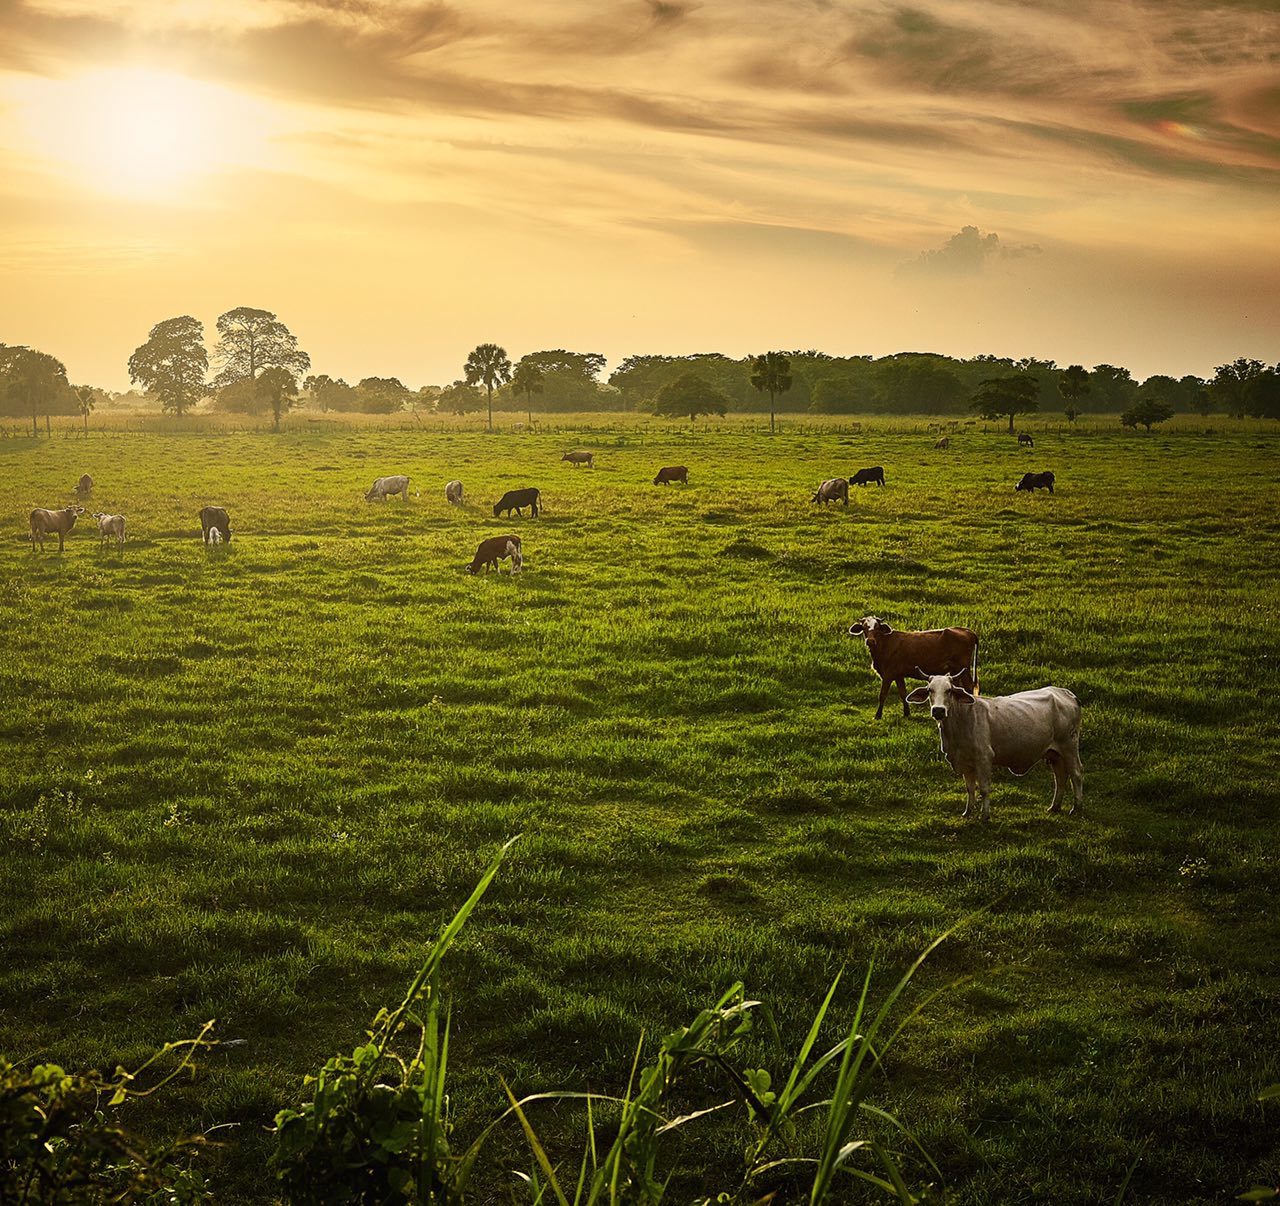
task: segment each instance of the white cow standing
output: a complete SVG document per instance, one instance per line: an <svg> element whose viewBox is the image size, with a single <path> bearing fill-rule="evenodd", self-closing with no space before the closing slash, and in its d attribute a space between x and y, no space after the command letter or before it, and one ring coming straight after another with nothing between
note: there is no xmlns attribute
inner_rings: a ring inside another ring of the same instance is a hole
<svg viewBox="0 0 1280 1206"><path fill-rule="evenodd" d="M408 496L409 477L405 475L396 475L377 478L365 496L367 501L381 500L385 502L388 496L398 494L402 495L402 501L407 502Z"/></svg>
<svg viewBox="0 0 1280 1206"><path fill-rule="evenodd" d="M1079 749L1081 706L1071 691L1052 686L1001 697L979 697L956 685L949 675L928 676L928 685L916 688L907 697L907 702L921 704L928 702L939 731L942 752L953 769L965 779L969 799L963 814L969 817L977 791L983 822L990 819L989 798L993 769L1005 768L1021 776L1042 760L1049 763L1055 778L1054 794L1048 812L1058 812L1065 783L1070 781L1074 797L1071 814L1083 813L1083 771Z"/></svg>

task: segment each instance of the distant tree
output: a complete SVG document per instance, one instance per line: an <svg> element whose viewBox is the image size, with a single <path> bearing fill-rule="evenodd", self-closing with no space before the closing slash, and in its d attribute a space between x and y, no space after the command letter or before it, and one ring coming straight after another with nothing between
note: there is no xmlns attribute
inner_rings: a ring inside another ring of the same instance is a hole
<svg viewBox="0 0 1280 1206"><path fill-rule="evenodd" d="M1014 419L1017 414L1037 411L1039 406L1039 384L1034 377L1019 375L1009 377L988 379L980 383L971 400L971 408L987 419L999 419L1008 416L1008 430L1011 435L1014 430Z"/></svg>
<svg viewBox="0 0 1280 1206"><path fill-rule="evenodd" d="M533 426L532 411L532 396L544 392L544 369L530 357L524 357L516 366L511 379L511 386L515 393L524 395L527 406L529 427Z"/></svg>
<svg viewBox="0 0 1280 1206"><path fill-rule="evenodd" d="M287 368L279 367L271 367L264 370L255 382L256 390L273 416L273 430L279 432L282 413L286 413L297 403L297 383L295 375Z"/></svg>
<svg viewBox="0 0 1280 1206"><path fill-rule="evenodd" d="M874 371L878 408L896 413L946 413L962 409L966 399L964 384L956 373L948 367L944 358L928 354L907 353L884 358L876 364Z"/></svg>
<svg viewBox="0 0 1280 1206"><path fill-rule="evenodd" d="M92 386L82 385L74 388L77 405L84 422L84 432L87 437L88 417L95 407L98 391Z"/></svg>
<svg viewBox="0 0 1280 1206"><path fill-rule="evenodd" d="M129 379L160 399L162 410L181 416L197 404L206 391L205 380L208 367L208 356L203 339L203 324L191 316L181 316L160 322L151 329L147 341L133 352L128 363Z"/></svg>
<svg viewBox="0 0 1280 1206"><path fill-rule="evenodd" d="M1070 423L1074 424L1080 412L1077 405L1078 401L1090 392L1089 373L1082 365L1071 365L1061 371L1057 385L1058 392L1066 403L1064 412Z"/></svg>
<svg viewBox="0 0 1280 1206"><path fill-rule="evenodd" d="M441 390L437 404L440 410L459 415L479 410L483 404L483 398L478 388L464 380L458 380Z"/></svg>
<svg viewBox="0 0 1280 1206"><path fill-rule="evenodd" d="M1098 408L1104 410L1122 410L1134 400L1137 388L1128 369L1107 364L1099 364L1094 367L1090 381L1092 391L1098 400Z"/></svg>
<svg viewBox="0 0 1280 1206"><path fill-rule="evenodd" d="M1246 411L1251 417L1275 419L1280 417L1280 363L1274 368L1267 368L1250 380L1246 390Z"/></svg>
<svg viewBox="0 0 1280 1206"><path fill-rule="evenodd" d="M1208 383L1208 388L1214 399L1232 417L1240 418L1246 413L1249 384L1267 369L1262 361L1241 357L1229 363L1215 367L1215 377Z"/></svg>
<svg viewBox="0 0 1280 1206"><path fill-rule="evenodd" d="M752 387L762 394L768 392L770 400L770 428L772 434L775 430L775 415L776 397L787 392L793 384L789 358L781 352L769 352L752 357L750 363L750 382Z"/></svg>
<svg viewBox="0 0 1280 1206"><path fill-rule="evenodd" d="M303 382L303 389L309 395L316 406L323 412L329 409L328 400L325 396L326 391L332 388L334 380L326 374L308 375Z"/></svg>
<svg viewBox="0 0 1280 1206"><path fill-rule="evenodd" d="M413 411L423 410L430 411L437 408L442 392L441 387L432 385L423 385L410 397L410 406Z"/></svg>
<svg viewBox="0 0 1280 1206"><path fill-rule="evenodd" d="M727 395L694 373L686 373L676 380L668 383L660 389L654 401L654 414L673 417L689 415L692 423L700 415L725 415L731 400Z"/></svg>
<svg viewBox="0 0 1280 1206"><path fill-rule="evenodd" d="M267 402L262 392L258 390L256 379L244 378L227 385L217 391L214 401L215 408L222 411L255 415L263 413L267 407Z"/></svg>
<svg viewBox="0 0 1280 1206"><path fill-rule="evenodd" d="M6 403L6 409L13 408L10 413L29 410L33 426L33 436L38 436L38 415L44 412L48 428L48 415L61 407L71 392L64 365L53 356L21 345L11 346L0 344L0 399Z"/></svg>
<svg viewBox="0 0 1280 1206"><path fill-rule="evenodd" d="M298 348L297 339L273 313L248 307L240 307L222 314L217 321L219 343L217 353L221 368L211 383L215 388L222 389L240 380L255 379L267 368L281 368L287 370L295 381L310 368L310 357Z"/></svg>
<svg viewBox="0 0 1280 1206"><path fill-rule="evenodd" d="M1166 421L1174 415L1173 407L1168 403L1157 398L1149 396L1140 398L1119 417L1123 426L1134 428L1141 424L1149 433L1152 426Z"/></svg>
<svg viewBox="0 0 1280 1206"><path fill-rule="evenodd" d="M504 348L492 343L486 343L477 346L469 356L464 367L465 382L472 385L484 385L488 398L488 414L487 429L492 432L492 398L494 388L510 380L512 364Z"/></svg>
<svg viewBox="0 0 1280 1206"><path fill-rule="evenodd" d="M1188 374L1182 377L1179 383L1181 387L1184 401L1188 409L1193 411L1203 416L1207 416L1213 409L1214 401L1205 381L1197 376Z"/></svg>
<svg viewBox="0 0 1280 1206"><path fill-rule="evenodd" d="M396 378L368 377L360 381L355 388L357 399L357 408L360 412L389 414L398 412L403 409L410 396L410 391Z"/></svg>

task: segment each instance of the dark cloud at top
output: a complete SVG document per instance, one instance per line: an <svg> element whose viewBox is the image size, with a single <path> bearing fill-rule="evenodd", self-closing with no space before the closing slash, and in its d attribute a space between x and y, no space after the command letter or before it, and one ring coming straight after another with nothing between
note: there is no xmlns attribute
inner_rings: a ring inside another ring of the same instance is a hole
<svg viewBox="0 0 1280 1206"><path fill-rule="evenodd" d="M1036 245L1003 244L996 233L983 234L977 226L964 226L940 248L922 252L916 259L901 265L898 271L900 276L967 277L979 276L991 262L1040 254L1041 248Z"/></svg>

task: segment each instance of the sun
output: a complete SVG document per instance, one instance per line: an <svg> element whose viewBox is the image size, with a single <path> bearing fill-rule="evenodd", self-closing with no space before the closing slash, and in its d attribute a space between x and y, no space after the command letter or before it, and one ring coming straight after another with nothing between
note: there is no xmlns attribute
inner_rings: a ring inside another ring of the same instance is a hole
<svg viewBox="0 0 1280 1206"><path fill-rule="evenodd" d="M201 175L254 160L265 142L267 123L258 103L222 87L165 71L132 67L99 70L69 79L34 81L21 107L28 151L52 162L84 188L113 195L164 200L183 194Z"/></svg>

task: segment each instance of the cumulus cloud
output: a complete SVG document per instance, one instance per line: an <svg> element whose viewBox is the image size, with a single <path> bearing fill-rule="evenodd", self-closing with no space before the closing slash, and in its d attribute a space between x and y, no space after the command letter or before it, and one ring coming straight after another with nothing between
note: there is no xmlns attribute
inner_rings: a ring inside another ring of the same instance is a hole
<svg viewBox="0 0 1280 1206"><path fill-rule="evenodd" d="M939 248L922 252L917 258L902 265L898 274L905 276L917 275L951 277L971 277L980 275L989 263L1041 254L1039 245L1002 243L997 233L983 234L977 226L967 225Z"/></svg>

